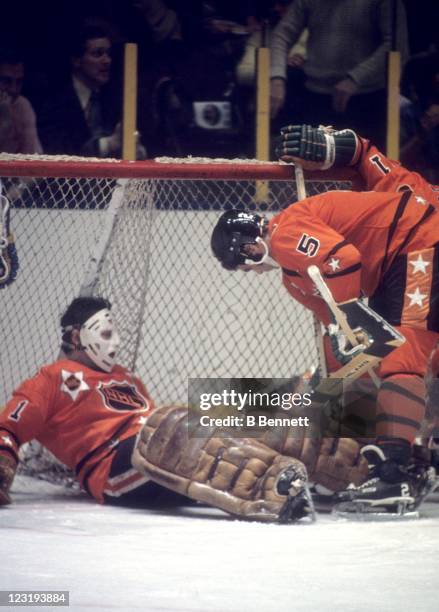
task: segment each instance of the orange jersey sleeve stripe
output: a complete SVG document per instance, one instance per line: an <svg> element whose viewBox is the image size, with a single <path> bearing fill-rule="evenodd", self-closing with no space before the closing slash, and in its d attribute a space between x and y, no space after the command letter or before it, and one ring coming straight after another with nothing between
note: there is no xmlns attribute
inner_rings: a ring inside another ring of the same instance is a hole
<svg viewBox="0 0 439 612"><path fill-rule="evenodd" d="M407 258L407 264L404 301L401 318L401 325L405 325L427 329L427 321L430 310L431 300L431 294L433 279L433 266L435 251L434 247L426 250L417 251L410 253Z"/></svg>

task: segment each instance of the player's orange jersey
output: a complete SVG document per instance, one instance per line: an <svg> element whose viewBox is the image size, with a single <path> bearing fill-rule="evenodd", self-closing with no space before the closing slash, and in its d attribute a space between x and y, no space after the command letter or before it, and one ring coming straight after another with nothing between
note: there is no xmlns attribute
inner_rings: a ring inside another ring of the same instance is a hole
<svg viewBox="0 0 439 612"><path fill-rule="evenodd" d="M8 448L15 456L20 445L33 439L37 440L50 451L63 463L73 470L82 484L91 468L108 455L118 442L138 433L146 417L154 408L153 403L141 381L126 369L116 365L110 373L94 370L72 360L64 359L42 368L36 376L22 383L0 414L0 446L5 452Z"/></svg>
<svg viewBox="0 0 439 612"><path fill-rule="evenodd" d="M398 193L332 191L308 198L292 205L272 218L269 225L270 246L271 254L282 268L284 285L293 297L315 312L323 322L328 323L327 305L316 294L315 289L307 273L307 268L313 264L319 267L337 302L341 302L364 295L369 296L373 294L385 273L397 256L435 245L439 238L439 214L424 198L406 191Z"/></svg>
<svg viewBox="0 0 439 612"><path fill-rule="evenodd" d="M374 146L367 139L360 139L361 147L361 151L360 156L354 167L361 177L364 182L364 190L387 191L401 191L405 189L410 189L416 195L424 198L430 204L439 209L439 185L433 185L428 183L420 174L407 170L398 162L390 159L385 156Z"/></svg>

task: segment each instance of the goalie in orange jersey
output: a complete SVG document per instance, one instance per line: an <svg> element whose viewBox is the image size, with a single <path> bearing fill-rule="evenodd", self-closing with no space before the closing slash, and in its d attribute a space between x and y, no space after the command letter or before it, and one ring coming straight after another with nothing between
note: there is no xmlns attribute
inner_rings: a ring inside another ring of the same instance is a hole
<svg viewBox="0 0 439 612"><path fill-rule="evenodd" d="M330 325L330 339L336 357L344 364L362 347L347 347L345 338L333 324L327 305L318 294L306 271L310 265L317 265L337 303L368 297L370 307L405 336L406 342L382 359L378 371L381 382L377 397L376 441L363 450L371 465L370 478L355 494L375 507L385 499L397 499L415 495L408 469L411 459L411 448L425 415L425 376L429 357L439 338L439 189L387 158L366 140L359 137L351 130L337 131L302 125L283 128L278 153L283 161L297 162L309 169L349 165L356 168L370 192L330 191L296 202L270 219L251 212L232 210L223 214L214 228L211 241L213 253L226 269L261 272L279 269L284 286L292 297L314 312L324 325Z"/></svg>
<svg viewBox="0 0 439 612"><path fill-rule="evenodd" d="M0 414L0 467L8 465L11 481L18 461L18 451L21 444L36 439L69 468L73 470L82 488L99 501L125 495L145 483L147 479L135 471L129 463L136 436L154 405L141 381L126 369L116 364L119 337L111 315L109 302L101 298L75 298L61 318L62 334L62 348L66 356L40 369L38 374L22 383ZM4 477L0 492L3 503L9 502L8 485Z"/></svg>
<svg viewBox="0 0 439 612"><path fill-rule="evenodd" d="M335 490L343 489L351 480L362 483L367 471L366 462L359 456L359 445L350 439L338 439L335 444L324 439L310 438L290 441L279 437L271 440L218 437L215 427L190 437L188 430L188 407L172 405L156 408L142 382L126 368L117 364L119 335L107 300L97 297L81 297L73 300L61 319L63 357L44 367L32 378L21 384L0 414L0 506L11 502L9 491L17 467L19 446L35 438L74 472L82 488L98 501L146 506L188 502L188 498L204 502L241 517L264 521L292 522L313 513L307 486L307 471L315 482Z"/></svg>

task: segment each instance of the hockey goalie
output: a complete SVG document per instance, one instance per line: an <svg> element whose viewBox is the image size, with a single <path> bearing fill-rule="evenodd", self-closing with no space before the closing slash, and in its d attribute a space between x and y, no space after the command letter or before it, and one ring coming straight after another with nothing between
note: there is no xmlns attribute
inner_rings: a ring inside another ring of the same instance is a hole
<svg viewBox="0 0 439 612"><path fill-rule="evenodd" d="M307 169L326 168L343 165L354 167L361 176L368 192L330 191L296 202L270 219L249 211L229 210L220 217L212 233L211 246L214 255L226 269L264 273L279 269L284 286L291 296L313 312L327 328L326 344L329 372L341 378L352 374L356 358L363 363L361 374L374 367L378 386L373 401L376 405L375 436L361 450L369 465L369 474L366 482L339 495L339 500L345 512L361 511L398 513L415 509L437 481L430 460L413 460L413 446L425 415L425 379L429 358L439 339L439 314L437 303L439 288L439 245L438 189L384 156L370 143L349 130L337 131L303 125L282 128L278 154L282 160L301 164ZM337 308L345 311L350 342L309 273L311 268L316 269ZM392 329L403 341L378 343L370 326L374 319L382 322L381 329ZM364 318L363 297L369 298L369 323Z"/></svg>
<svg viewBox="0 0 439 612"><path fill-rule="evenodd" d="M366 476L367 466L359 451L359 444L352 440L268 438L259 440L242 438L218 438L214 428L201 437L189 436L187 407L167 406L156 408L141 380L116 362L120 340L109 302L101 297L81 297L73 300L61 318L63 358L41 368L36 375L19 386L0 414L0 506L11 502L10 489L18 463L20 446L35 438L60 461L73 471L83 490L98 502L146 506L186 502L190 499L214 506L241 518L288 523L313 516L313 506L309 491L309 480L332 492L344 489L351 481L359 485Z"/></svg>

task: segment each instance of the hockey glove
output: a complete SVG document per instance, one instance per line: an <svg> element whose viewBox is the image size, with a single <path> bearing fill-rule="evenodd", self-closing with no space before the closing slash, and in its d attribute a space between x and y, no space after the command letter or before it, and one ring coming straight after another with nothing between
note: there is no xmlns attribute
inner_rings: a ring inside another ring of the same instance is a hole
<svg viewBox="0 0 439 612"><path fill-rule="evenodd" d="M343 365L348 363L357 355L365 350L368 344L367 339L362 329L358 328L353 330L354 334L358 337L359 343L355 346L351 346L343 332L341 330L339 324L328 324L328 334L333 354L336 359Z"/></svg>
<svg viewBox="0 0 439 612"><path fill-rule="evenodd" d="M280 142L276 149L277 156L284 161L300 163L305 169L327 169L333 166L338 167L353 165L358 159L361 147L361 143L354 131L348 129L336 131L331 128L321 126L317 128L305 124L300 125L290 125L281 128Z"/></svg>
<svg viewBox="0 0 439 612"><path fill-rule="evenodd" d="M15 243L13 234L10 231L10 205L8 199L4 196L0 196L0 289L12 282L16 277L19 265Z"/></svg>

